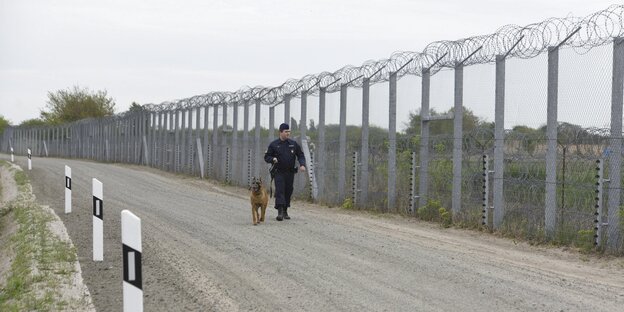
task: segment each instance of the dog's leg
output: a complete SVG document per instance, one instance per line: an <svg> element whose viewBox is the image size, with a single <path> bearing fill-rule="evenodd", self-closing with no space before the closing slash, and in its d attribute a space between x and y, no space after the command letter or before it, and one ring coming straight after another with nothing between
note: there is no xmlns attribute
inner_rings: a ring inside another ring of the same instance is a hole
<svg viewBox="0 0 624 312"><path fill-rule="evenodd" d="M252 219L253 225L257 225L258 221L257 211L256 209L256 205L254 204L252 204Z"/></svg>
<svg viewBox="0 0 624 312"><path fill-rule="evenodd" d="M266 209L267 207L267 203L263 203L261 206L261 211L260 222L264 222Z"/></svg>

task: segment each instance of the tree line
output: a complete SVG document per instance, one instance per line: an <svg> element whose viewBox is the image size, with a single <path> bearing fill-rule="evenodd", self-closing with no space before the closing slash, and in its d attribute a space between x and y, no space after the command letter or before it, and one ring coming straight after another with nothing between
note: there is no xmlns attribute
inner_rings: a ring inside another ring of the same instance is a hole
<svg viewBox="0 0 624 312"><path fill-rule="evenodd" d="M64 90L51 91L47 93L47 100L43 109L41 109L39 117L25 120L21 122L18 126L50 126L68 123L87 118L99 118L115 115L115 102L113 98L109 96L106 90L101 90L93 91L87 88L75 86ZM11 121L0 114L0 136L3 133L5 128L12 125ZM137 111L143 109L141 105L133 102L130 107L129 111Z"/></svg>

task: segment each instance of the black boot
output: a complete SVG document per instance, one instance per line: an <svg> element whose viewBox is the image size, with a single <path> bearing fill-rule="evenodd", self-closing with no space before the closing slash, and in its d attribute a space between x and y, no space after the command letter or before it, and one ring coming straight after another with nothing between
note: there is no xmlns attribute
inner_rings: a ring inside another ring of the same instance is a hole
<svg viewBox="0 0 624 312"><path fill-rule="evenodd" d="M280 205L277 207L278 211L278 216L276 218L277 221L282 221L284 217L284 207Z"/></svg>
<svg viewBox="0 0 624 312"><path fill-rule="evenodd" d="M284 206L283 211L283 218L287 220L292 219L288 216L287 211L288 207L286 206Z"/></svg>

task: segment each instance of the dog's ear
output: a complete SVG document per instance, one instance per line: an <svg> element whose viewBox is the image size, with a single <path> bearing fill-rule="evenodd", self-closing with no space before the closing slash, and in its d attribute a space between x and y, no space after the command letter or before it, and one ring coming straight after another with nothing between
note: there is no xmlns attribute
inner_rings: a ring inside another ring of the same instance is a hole
<svg viewBox="0 0 624 312"><path fill-rule="evenodd" d="M259 178L259 179L260 184L261 183L263 182L262 177Z"/></svg>

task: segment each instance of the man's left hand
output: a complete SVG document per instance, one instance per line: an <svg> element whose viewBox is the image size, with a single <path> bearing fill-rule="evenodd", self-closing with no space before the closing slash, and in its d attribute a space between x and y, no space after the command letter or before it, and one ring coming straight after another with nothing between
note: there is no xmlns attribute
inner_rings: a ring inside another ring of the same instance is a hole
<svg viewBox="0 0 624 312"><path fill-rule="evenodd" d="M305 172L306 171L306 167L302 165L302 166L299 167L299 171L301 172Z"/></svg>

